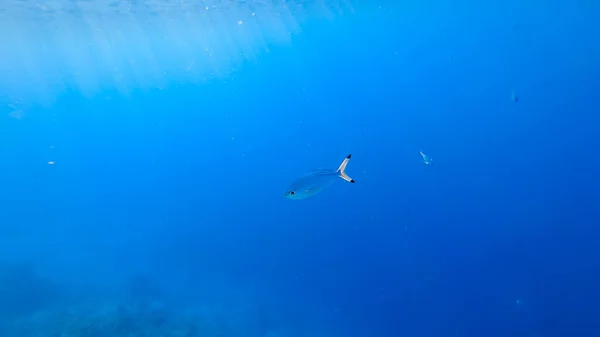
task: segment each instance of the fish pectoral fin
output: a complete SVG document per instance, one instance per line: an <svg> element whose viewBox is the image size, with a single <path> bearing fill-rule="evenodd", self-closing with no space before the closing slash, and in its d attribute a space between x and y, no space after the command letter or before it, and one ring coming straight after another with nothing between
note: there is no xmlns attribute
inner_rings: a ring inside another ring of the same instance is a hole
<svg viewBox="0 0 600 337"><path fill-rule="evenodd" d="M337 170L338 174L339 172L339 177L350 183L355 183L355 181L345 173L345 170L348 163L351 158L351 154L349 154L344 160Z"/></svg>

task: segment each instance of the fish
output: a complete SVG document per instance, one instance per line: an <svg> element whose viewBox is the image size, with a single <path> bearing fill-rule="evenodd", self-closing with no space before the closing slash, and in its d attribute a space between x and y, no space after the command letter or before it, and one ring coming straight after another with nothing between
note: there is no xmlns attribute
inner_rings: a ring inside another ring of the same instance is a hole
<svg viewBox="0 0 600 337"><path fill-rule="evenodd" d="M513 103L518 103L520 99L515 90L513 89L511 89L511 96L510 94L511 101L515 102Z"/></svg>
<svg viewBox="0 0 600 337"><path fill-rule="evenodd" d="M345 173L346 168L352 155L350 153L343 161L337 170L327 169L317 169L305 174L293 182L288 188L284 194L285 197L289 199L296 200L305 199L316 195L329 187L339 178L340 178L350 183L355 183L355 180L353 179Z"/></svg>
<svg viewBox="0 0 600 337"><path fill-rule="evenodd" d="M422 158L423 163L425 163L427 165L433 165L433 159L429 156L421 151L420 150L420 154Z"/></svg>

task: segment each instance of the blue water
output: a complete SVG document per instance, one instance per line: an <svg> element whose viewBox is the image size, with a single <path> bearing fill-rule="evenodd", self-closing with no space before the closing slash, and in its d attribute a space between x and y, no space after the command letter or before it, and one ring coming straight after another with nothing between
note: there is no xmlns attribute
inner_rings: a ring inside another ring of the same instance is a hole
<svg viewBox="0 0 600 337"><path fill-rule="evenodd" d="M246 337L539 337L600 335L600 229L599 188L600 98L600 5L593 1L508 1L497 3L437 0L404 2L328 1L153 1L149 2L56 0L44 2L6 1L0 6L0 337L166 336ZM289 184L312 169L335 169L350 152L353 156L346 171L357 183L338 181L317 196L300 201L283 198ZM435 165L424 164L419 150L434 158Z"/></svg>

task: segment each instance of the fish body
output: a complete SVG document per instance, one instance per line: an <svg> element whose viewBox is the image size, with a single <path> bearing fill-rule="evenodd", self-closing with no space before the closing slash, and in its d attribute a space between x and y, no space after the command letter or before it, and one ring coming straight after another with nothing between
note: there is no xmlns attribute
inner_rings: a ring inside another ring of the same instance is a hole
<svg viewBox="0 0 600 337"><path fill-rule="evenodd" d="M346 167L352 155L348 155L344 160L337 170L327 169L317 169L305 174L293 182L288 188L284 195L287 199L297 200L309 198L321 192L331 186L336 180L340 178L351 183L356 182L345 173Z"/></svg>
<svg viewBox="0 0 600 337"><path fill-rule="evenodd" d="M422 161L427 165L433 165L433 160L432 158L421 151L420 150L420 154L422 158Z"/></svg>
<svg viewBox="0 0 600 337"><path fill-rule="evenodd" d="M511 101L515 102L513 103L518 103L520 99L519 98L519 97L514 89L511 89Z"/></svg>

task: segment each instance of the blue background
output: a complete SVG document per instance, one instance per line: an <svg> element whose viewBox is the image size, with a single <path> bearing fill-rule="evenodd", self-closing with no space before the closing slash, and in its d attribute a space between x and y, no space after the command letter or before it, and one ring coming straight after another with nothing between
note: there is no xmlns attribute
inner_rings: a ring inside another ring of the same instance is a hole
<svg viewBox="0 0 600 337"><path fill-rule="evenodd" d="M39 74L49 70L32 31L38 24L36 20L4 23L28 37L16 53L0 55L3 113L0 117L0 261L33 265L36 273L68 290L120 289L140 275L157 286L173 307L225 301L235 308L251 302L267 308L269 319L257 337L276 327L287 336L593 336L600 333L599 309L600 221L598 168L600 68L599 5L592 1L475 3L440 1L418 2L321 3L301 16L292 10L295 25L286 41L266 38L256 52L239 57L235 45L253 44L256 30L230 34L225 23L213 23L214 29L233 36L231 45L218 47L230 73L196 72L187 77L177 72L178 54L159 39L161 26L147 27L139 20L164 71L156 85L152 76L129 82L126 89L107 79L102 63L89 72L84 86L63 63L55 66L42 85L17 75L16 58L33 58ZM348 153L354 155L346 171L357 183L338 182L316 197L296 202L282 197L292 180L315 168L336 168ZM38 305L39 296L23 289L28 314L62 301L54 298ZM80 57L90 64L97 39L89 30L79 34L89 38L90 53ZM128 50L129 59L144 59L144 48L134 45ZM435 166L425 165L418 154L421 150L434 158ZM226 11L219 17L222 22L238 20ZM192 34L176 27L174 34L184 39ZM128 70L125 56L112 62ZM267 1L255 9L277 8ZM74 54L80 45L63 47ZM15 108L26 112L23 118L14 114ZM264 15L275 21L275 10ZM17 295L15 288L1 296ZM192 46L192 56L203 48ZM124 79L135 73L123 70Z"/></svg>

